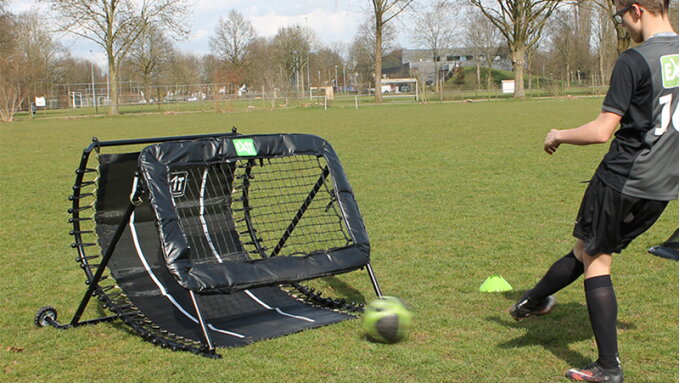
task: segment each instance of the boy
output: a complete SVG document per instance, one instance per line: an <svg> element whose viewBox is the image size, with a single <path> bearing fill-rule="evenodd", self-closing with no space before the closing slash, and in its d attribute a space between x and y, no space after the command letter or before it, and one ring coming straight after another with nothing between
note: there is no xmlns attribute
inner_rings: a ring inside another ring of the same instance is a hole
<svg viewBox="0 0 680 383"><path fill-rule="evenodd" d="M620 253L631 241L649 228L659 217L669 201L678 198L678 130L680 126L680 116L675 115L677 110L680 63L678 53L678 37L673 30L668 17L668 0L616 0L617 13L613 15L615 21L624 25L633 40L641 45L620 54L613 70L609 89L600 113L596 119L580 127L566 130L551 130L545 139L544 150L552 156L561 144L586 145L607 142L620 124L609 150L597 169L584 195L573 232L577 240L572 252L555 262L540 281L508 310L515 320L549 313L555 305L553 294L575 281L583 273L585 277L584 286L590 320L598 348L598 359L584 368L567 370L566 377L576 381L621 383L624 379L619 359L616 328L617 303L610 275L613 253Z"/></svg>

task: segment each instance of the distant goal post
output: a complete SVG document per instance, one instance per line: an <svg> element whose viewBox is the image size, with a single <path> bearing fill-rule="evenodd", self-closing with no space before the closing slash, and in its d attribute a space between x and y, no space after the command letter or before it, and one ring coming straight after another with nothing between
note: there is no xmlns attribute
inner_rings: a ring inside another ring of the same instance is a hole
<svg viewBox="0 0 680 383"><path fill-rule="evenodd" d="M381 80L381 91L383 95L383 98L406 99L412 99L417 102L419 98L418 85L418 80L415 78L385 78Z"/></svg>

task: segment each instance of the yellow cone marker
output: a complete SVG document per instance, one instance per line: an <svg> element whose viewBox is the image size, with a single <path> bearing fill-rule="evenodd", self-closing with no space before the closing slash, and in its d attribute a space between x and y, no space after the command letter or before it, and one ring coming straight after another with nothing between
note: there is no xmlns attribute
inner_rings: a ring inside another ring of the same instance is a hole
<svg viewBox="0 0 680 383"><path fill-rule="evenodd" d="M499 275L492 275L485 280L479 288L479 292L503 292L512 291L512 287L504 278Z"/></svg>

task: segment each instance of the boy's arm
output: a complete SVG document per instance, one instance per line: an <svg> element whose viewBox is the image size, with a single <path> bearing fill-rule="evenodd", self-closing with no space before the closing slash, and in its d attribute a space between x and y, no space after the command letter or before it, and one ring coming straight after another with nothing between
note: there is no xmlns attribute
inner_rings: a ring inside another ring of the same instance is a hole
<svg viewBox="0 0 680 383"><path fill-rule="evenodd" d="M604 143L609 140L616 129L622 117L618 114L602 111L596 119L577 128L562 130L553 129L547 134L544 144L544 149L547 153L552 155L562 143L577 145L584 145Z"/></svg>

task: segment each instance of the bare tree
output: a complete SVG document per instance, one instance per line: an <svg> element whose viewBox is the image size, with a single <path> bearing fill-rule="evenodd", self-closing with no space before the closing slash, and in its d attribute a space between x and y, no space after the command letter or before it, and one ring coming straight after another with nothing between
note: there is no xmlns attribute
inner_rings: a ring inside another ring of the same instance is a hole
<svg viewBox="0 0 680 383"><path fill-rule="evenodd" d="M273 41L275 49L274 54L279 64L290 80L288 84L293 83L298 92L304 92L305 76L305 71L309 70L308 66L310 55L316 42L314 32L309 28L298 25L288 27L280 27Z"/></svg>
<svg viewBox="0 0 680 383"><path fill-rule="evenodd" d="M342 68L342 59L339 53L329 48L322 48L312 54L310 62L311 72L311 82L320 85L335 83L336 87L343 79L336 79L337 68ZM338 75L341 76L342 72Z"/></svg>
<svg viewBox="0 0 680 383"><path fill-rule="evenodd" d="M568 89L574 82L581 82L586 79L592 66L592 59L590 49L590 42L592 38L593 22L592 9L581 4L572 4L554 12L554 17L547 34L549 38L546 45L549 47L551 72L559 75Z"/></svg>
<svg viewBox="0 0 680 383"><path fill-rule="evenodd" d="M375 51L376 41L375 30L372 19L370 19L361 24L349 48L349 63L352 82L363 89L369 88L372 81L375 86ZM382 35L382 51L385 52L391 50L396 36L396 31L392 24L387 24L383 26Z"/></svg>
<svg viewBox="0 0 680 383"><path fill-rule="evenodd" d="M450 48L454 40L456 27L452 18L452 4L447 0L430 0L428 8L425 12L421 12L417 13L413 35L413 41L419 45L425 47L430 51L435 72L435 90L440 92L443 100L443 80L440 75L440 69L441 56L446 48Z"/></svg>
<svg viewBox="0 0 680 383"><path fill-rule="evenodd" d="M574 20L573 13L567 10L555 12L555 22L552 23L548 34L550 36L549 40L550 64L550 72L556 75L559 73L559 77L568 88L571 82L571 73L577 65L577 44L579 36Z"/></svg>
<svg viewBox="0 0 680 383"><path fill-rule="evenodd" d="M286 81L283 80L283 71L279 69L279 65L271 53L276 50L273 40L260 37L255 39L248 48L248 59L249 64L247 67L246 77L253 87L259 88L262 93L263 98L268 100L273 110L276 106L276 99L279 95L277 90L285 83L289 84L290 78Z"/></svg>
<svg viewBox="0 0 680 383"><path fill-rule="evenodd" d="M671 24L673 28L676 32L679 30L679 25L680 17L679 4L678 0L670 0L669 5L669 17Z"/></svg>
<svg viewBox="0 0 680 383"><path fill-rule="evenodd" d="M145 102L149 102L151 96L150 85L159 85L159 81L161 74L169 65L174 48L168 38L166 38L158 26L150 24L131 47L129 55L129 65L133 68L136 75L141 81L144 87L144 98Z"/></svg>
<svg viewBox="0 0 680 383"><path fill-rule="evenodd" d="M370 43L363 34L357 33L349 47L348 56L348 62L350 74L350 82L356 87L360 89L366 89L370 87L369 83L374 73L374 44ZM369 30L372 30L369 25Z"/></svg>
<svg viewBox="0 0 680 383"><path fill-rule="evenodd" d="M35 96L44 96L50 90L52 83L59 78L59 65L68 55L63 47L54 38L47 29L42 17L37 12L32 11L16 16L0 9L0 54L0 120L8 122L12 121L16 112L23 106L29 107L28 100Z"/></svg>
<svg viewBox="0 0 680 383"><path fill-rule="evenodd" d="M6 8L9 1L7 0L0 0L0 52L5 53L12 49L14 40L13 35L14 21L12 16Z"/></svg>
<svg viewBox="0 0 680 383"><path fill-rule="evenodd" d="M523 75L527 48L537 42L546 23L561 1L557 0L470 0L473 5L480 9L483 14L499 29L506 41L510 52L515 80L515 88L514 97L525 97Z"/></svg>
<svg viewBox="0 0 680 383"><path fill-rule="evenodd" d="M202 83L209 84L218 83L216 74L221 69L221 63L219 59L215 56L211 54L207 54L209 55L204 55L201 59L200 74Z"/></svg>
<svg viewBox="0 0 680 383"><path fill-rule="evenodd" d="M131 0L101 0L96 2L89 0L42 0L51 3L51 9L60 16L59 24L63 30L94 42L103 48L107 56L110 83L111 105L110 114L118 114L118 73L119 65L129 52L133 44L151 23L156 23L162 28L166 28L176 36L183 36L188 34L188 27L185 22L190 8L187 0L146 0L142 2Z"/></svg>
<svg viewBox="0 0 680 383"><path fill-rule="evenodd" d="M99 73L99 68L95 67L93 62L80 58L68 57L61 63L60 68L61 76L59 82L65 84L86 83L91 81L91 69L95 68L95 77L99 78L98 71Z"/></svg>
<svg viewBox="0 0 680 383"><path fill-rule="evenodd" d="M237 67L242 65L246 56L248 47L256 37L256 33L252 23L236 10L231 10L225 18L220 18L213 35L209 40L210 46L214 54L223 60L228 62Z"/></svg>
<svg viewBox="0 0 680 383"><path fill-rule="evenodd" d="M173 51L169 65L169 70L165 82L174 85L178 91L177 94L185 94L188 89L183 89L185 85L197 84L201 82L200 72L196 69L200 67L200 59L198 56L188 53L177 51Z"/></svg>
<svg viewBox="0 0 680 383"><path fill-rule="evenodd" d="M29 64L18 53L14 39L15 35L15 21L13 15L4 11L0 15L0 46L0 121L5 122L13 122L14 116L21 104L25 96L22 81L22 68L24 64Z"/></svg>
<svg viewBox="0 0 680 383"><path fill-rule="evenodd" d="M235 90L243 81L246 64L245 60L247 56L247 49L256 37L256 33L252 23L236 10L231 10L225 18L220 18L213 35L210 39L210 45L212 52L224 63L224 76Z"/></svg>
<svg viewBox="0 0 680 383"><path fill-rule="evenodd" d="M610 72L617 55L618 43L617 34L615 31L615 24L611 22L611 15L608 9L597 7L595 10L595 15L593 27L594 35L594 46L597 63L597 70L600 86L605 86L608 81L607 77Z"/></svg>
<svg viewBox="0 0 680 383"><path fill-rule="evenodd" d="M68 55L66 49L60 44L44 22L44 17L35 10L18 15L16 29L16 41L21 55L29 62L30 66L24 69L24 75L30 83L29 96L44 96L51 86L51 83L59 79L59 65Z"/></svg>
<svg viewBox="0 0 680 383"><path fill-rule="evenodd" d="M612 15L616 12L616 5L615 0L593 0L592 4L599 8L609 15L609 19L613 25L616 33L617 42L616 47L619 54L626 50L630 45L631 39L627 31L623 25L616 23Z"/></svg>
<svg viewBox="0 0 680 383"><path fill-rule="evenodd" d="M467 21L465 37L467 46L474 55L477 68L477 79L478 87L481 87L481 78L480 67L482 62L486 68L486 89L492 88L492 67L494 62L501 52L501 40L502 36L499 30L493 24L490 20L480 13L474 13Z"/></svg>
<svg viewBox="0 0 680 383"><path fill-rule="evenodd" d="M405 10L415 0L371 0L373 8L375 32L374 58L374 71L375 79L374 83L375 95L375 102L380 103L382 102L381 84L382 70L383 38L383 30L386 25Z"/></svg>

